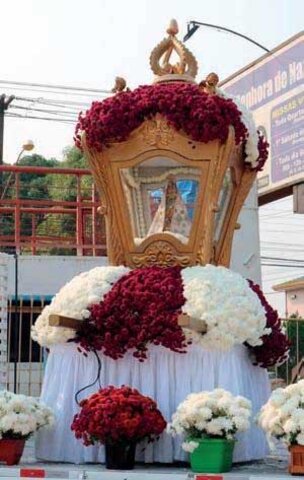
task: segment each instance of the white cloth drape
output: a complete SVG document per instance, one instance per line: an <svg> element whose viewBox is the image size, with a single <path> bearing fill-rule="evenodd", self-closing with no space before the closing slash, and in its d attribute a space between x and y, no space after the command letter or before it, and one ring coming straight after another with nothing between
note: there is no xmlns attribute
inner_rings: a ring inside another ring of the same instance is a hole
<svg viewBox="0 0 304 480"><path fill-rule="evenodd" d="M252 365L247 348L243 346L237 346L228 352L208 351L197 345L192 345L186 354L178 354L162 347L150 346L147 360L141 364L129 351L122 360L113 360L101 354L102 369L100 378L102 386L114 385L119 386L125 384L136 388L142 393L155 399L164 417L169 422L178 405L189 393L221 387L237 395L243 395L252 401L254 415L267 400L270 392L267 370ZM104 461L104 450L102 446L85 447L74 435L70 428L73 417L79 410L74 398L77 391L95 380L97 372L97 359L92 353L86 357L77 351L77 346L73 343L52 347L47 363L42 392L41 400L54 409L57 423L50 429L45 429L38 432L36 447L36 458L49 461L80 463ZM137 460L149 463L154 462L170 463L176 460L185 461L188 457L181 447L182 440L163 433L159 441L146 446L144 450L137 448ZM239 435L234 454L234 462L265 458L268 450L263 432L254 424L250 430ZM98 384L82 392L82 399L98 389Z"/></svg>

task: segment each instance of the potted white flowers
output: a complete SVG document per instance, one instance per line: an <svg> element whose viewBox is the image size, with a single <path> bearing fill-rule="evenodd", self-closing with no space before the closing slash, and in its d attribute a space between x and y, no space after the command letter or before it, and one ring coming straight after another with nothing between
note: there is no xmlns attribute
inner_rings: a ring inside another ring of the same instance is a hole
<svg viewBox="0 0 304 480"><path fill-rule="evenodd" d="M6 391L0 391L0 461L4 462L8 465L13 465L18 463L22 455L25 442L35 431L44 426L50 425L53 421L53 415L51 410L32 397L28 397L24 395L19 395Z"/></svg>
<svg viewBox="0 0 304 480"><path fill-rule="evenodd" d="M169 426L169 431L173 434L183 434L186 438L182 446L184 450L190 452L190 461L192 470L196 472L207 473L219 473L229 471L232 465L232 458L235 440L234 439L236 433L248 429L250 425L249 419L251 415L251 402L245 398L240 396L234 396L229 392L222 389L216 389L210 392L206 391L198 393L190 394L178 407L172 418L172 422Z"/></svg>
<svg viewBox="0 0 304 480"><path fill-rule="evenodd" d="M289 472L293 474L304 474L304 380L300 380L297 384L291 385L285 388L279 388L273 391L267 403L262 408L258 417L258 423L266 433L271 446L273 438L279 440L289 447L290 453L290 459Z"/></svg>

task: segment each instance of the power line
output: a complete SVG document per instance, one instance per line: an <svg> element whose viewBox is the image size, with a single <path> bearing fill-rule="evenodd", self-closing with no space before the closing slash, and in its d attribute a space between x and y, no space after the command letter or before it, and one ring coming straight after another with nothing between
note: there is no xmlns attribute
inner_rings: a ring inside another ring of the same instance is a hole
<svg viewBox="0 0 304 480"><path fill-rule="evenodd" d="M52 99L41 97L22 97L16 96L15 99L18 100L30 102L40 103L48 105L52 105L61 107L68 107L72 105L76 106L80 105L85 106L89 106L91 102L74 101L70 100L56 99Z"/></svg>
<svg viewBox="0 0 304 480"><path fill-rule="evenodd" d="M300 268L304 269L304 265L291 265L275 263L267 263L261 262L261 265L266 266L280 267L291 268Z"/></svg>
<svg viewBox="0 0 304 480"><path fill-rule="evenodd" d="M266 227L263 227L263 232L266 233L284 233L284 230L272 230L274 229L268 230L264 228ZM298 228L300 229L294 230L288 230L288 233L299 233L304 232L304 229Z"/></svg>
<svg viewBox="0 0 304 480"><path fill-rule="evenodd" d="M49 84L45 84L29 82L24 82L12 81L0 80L0 84L6 85L10 85L30 87L45 88L57 90L71 91L76 92L98 93L105 94L109 94L113 93L110 90L100 89L87 88L83 87L79 87L63 85Z"/></svg>
<svg viewBox="0 0 304 480"><path fill-rule="evenodd" d="M27 115L28 116L19 115L14 113L10 113L5 115L8 116L6 117L21 119L28 119L43 120L47 121L60 122L72 124L75 124L75 121L70 119L64 119L49 117L42 117Z"/></svg>
<svg viewBox="0 0 304 480"><path fill-rule="evenodd" d="M261 259L272 260L284 261L293 262L304 262L304 259L292 259L280 257L261 256Z"/></svg>
<svg viewBox="0 0 304 480"><path fill-rule="evenodd" d="M30 106L26 107L18 105L15 105L10 108L10 112L13 109L20 109L24 110L31 111L46 113L50 113L56 115L64 113L64 114L73 115L77 117L78 116L78 112L76 111L66 111L62 112L58 110L45 109L41 109L34 107Z"/></svg>
<svg viewBox="0 0 304 480"><path fill-rule="evenodd" d="M54 91L46 89L40 89L40 90L32 88L22 87L24 88L18 87L13 87L9 86L4 88L7 90L20 91L25 92L29 92L44 93L58 95L69 95L75 97L79 96L82 97L89 98L92 100L96 100L98 97L94 94L85 93L77 92L71 92L65 91L67 92ZM104 96L106 94L100 94Z"/></svg>
<svg viewBox="0 0 304 480"><path fill-rule="evenodd" d="M287 244L283 242L278 242L270 240L268 241L263 241L260 243L265 243L273 245L283 246L283 247L287 246L291 246L291 244ZM298 246L303 248L303 244L293 243L292 246Z"/></svg>

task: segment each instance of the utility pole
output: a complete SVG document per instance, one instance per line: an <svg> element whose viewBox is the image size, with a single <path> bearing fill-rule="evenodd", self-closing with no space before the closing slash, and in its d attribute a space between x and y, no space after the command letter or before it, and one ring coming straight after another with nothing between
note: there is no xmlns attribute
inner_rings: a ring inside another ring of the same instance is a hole
<svg viewBox="0 0 304 480"><path fill-rule="evenodd" d="M4 133L4 118L5 112L15 97L13 95L9 96L3 94L1 95L0 96L0 166L3 165L3 153ZM2 191L2 172L0 172L0 195Z"/></svg>
<svg viewBox="0 0 304 480"><path fill-rule="evenodd" d="M3 93L0 97L0 165L4 164L3 163L3 151L4 131L4 118L5 112L8 108L11 103L14 99L15 98L13 95L9 96L4 95Z"/></svg>

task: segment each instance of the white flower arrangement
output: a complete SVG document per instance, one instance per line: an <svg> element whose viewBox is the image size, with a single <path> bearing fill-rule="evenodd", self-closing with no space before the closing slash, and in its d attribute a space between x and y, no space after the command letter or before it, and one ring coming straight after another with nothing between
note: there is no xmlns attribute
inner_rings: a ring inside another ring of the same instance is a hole
<svg viewBox="0 0 304 480"><path fill-rule="evenodd" d="M19 395L6 391L0 391L0 438L11 439L27 439L33 433L42 427L52 425L54 418L52 410L44 405L34 398L23 395Z"/></svg>
<svg viewBox="0 0 304 480"><path fill-rule="evenodd" d="M203 335L185 329L186 336L194 342L200 344L205 348L211 349L228 350L234 346L246 342L253 347L262 344L261 336L271 333L271 329L266 329L266 318L265 311L257 295L253 292L248 283L241 275L226 268L212 265L190 267L183 269L181 273L184 286L184 294L186 301L182 309L183 312L194 318L202 321L207 327L207 332Z"/></svg>
<svg viewBox="0 0 304 480"><path fill-rule="evenodd" d="M188 329L184 329L186 337L192 341L210 349L228 350L235 345L246 343L253 346L262 344L261 336L271 333L271 329L266 329L266 318L265 311L257 295L252 291L247 282L241 275L223 267L216 267L212 265L185 268L181 272L184 289L185 302L182 311L192 317L203 322L208 331L203 335ZM70 328L54 327L49 325L49 315L57 314L81 320L88 318L90 313L88 309L91 305L101 302L106 294L119 279L130 271L127 267L121 266L117 267L98 267L75 277L63 287L53 299L50 305L45 307L32 328L32 338L44 347L67 342L75 337L76 331Z"/></svg>
<svg viewBox="0 0 304 480"><path fill-rule="evenodd" d="M284 444L289 445L297 444L298 445L304 445L304 380L300 380L297 384L290 385L285 388L279 388L273 391L267 403L262 408L258 416L258 424L266 433L270 446L274 446L273 439L281 440Z"/></svg>
<svg viewBox="0 0 304 480"><path fill-rule="evenodd" d="M222 389L216 389L212 391L205 391L188 395L186 399L178 406L177 410L172 417L172 421L168 426L168 432L174 435L182 435L187 438L181 447L188 452L193 452L198 445L196 440L202 438L223 438L231 441L237 433L248 429L250 425L251 407L251 402L244 397L240 396L234 396L229 392Z"/></svg>
<svg viewBox="0 0 304 480"><path fill-rule="evenodd" d="M217 94L225 98L232 99L238 108L242 115L242 121L247 129L249 134L245 144L246 162L250 164L252 168L255 168L258 164L259 153L258 148L258 139L259 141L257 130L254 119L252 114L245 105L240 102L239 98L235 96L225 92L224 90L217 88L216 91Z"/></svg>
<svg viewBox="0 0 304 480"><path fill-rule="evenodd" d="M129 272L129 269L123 266L105 266L98 267L78 275L65 285L61 289L53 299L50 305L46 306L38 317L32 329L31 336L36 341L42 346L49 346L67 342L75 337L76 331L70 328L54 327L49 325L49 315L56 314L82 320L89 317L89 312L88 308L92 305L100 302L111 289L113 285L124 275Z"/></svg>

